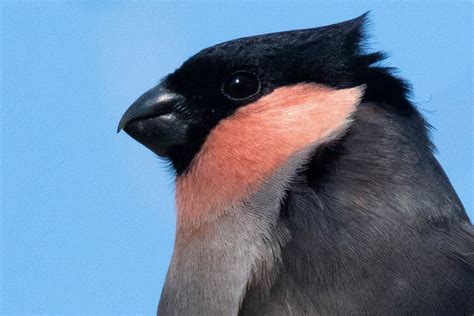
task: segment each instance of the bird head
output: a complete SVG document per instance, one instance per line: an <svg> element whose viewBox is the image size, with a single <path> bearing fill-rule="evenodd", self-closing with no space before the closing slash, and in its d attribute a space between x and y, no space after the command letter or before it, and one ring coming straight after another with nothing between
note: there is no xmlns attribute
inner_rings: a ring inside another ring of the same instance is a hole
<svg viewBox="0 0 474 316"><path fill-rule="evenodd" d="M348 88L365 84L369 66L382 58L381 53L363 54L360 47L366 14L355 19L324 27L268 34L237 39L206 48L185 62L179 69L163 78L160 83L139 97L126 112L121 119L118 130L124 129L128 134L160 156L170 159L178 175L186 171L211 131L223 120L231 116L237 111L272 95L278 89L311 84L318 84L335 90ZM302 89L287 89L284 96L290 100L301 98Z"/></svg>

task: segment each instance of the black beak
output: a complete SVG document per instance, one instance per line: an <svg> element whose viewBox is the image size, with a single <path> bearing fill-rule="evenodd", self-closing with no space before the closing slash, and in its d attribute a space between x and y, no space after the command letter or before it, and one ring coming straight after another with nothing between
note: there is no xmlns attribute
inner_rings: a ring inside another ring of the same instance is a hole
<svg viewBox="0 0 474 316"><path fill-rule="evenodd" d="M179 116L176 109L182 106L185 101L184 97L167 89L161 84L146 92L133 103L124 114L119 123L117 132L123 130L133 138L147 147L160 156L166 156L169 149L174 146L185 143L188 125Z"/></svg>

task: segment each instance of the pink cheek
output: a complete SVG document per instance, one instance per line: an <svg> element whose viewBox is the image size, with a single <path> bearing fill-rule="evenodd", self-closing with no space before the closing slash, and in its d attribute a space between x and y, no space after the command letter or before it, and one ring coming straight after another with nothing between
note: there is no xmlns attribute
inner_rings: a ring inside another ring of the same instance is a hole
<svg viewBox="0 0 474 316"><path fill-rule="evenodd" d="M240 200L258 188L262 181L278 168L292 155L315 142L322 141L347 123L360 100L362 93L361 88L356 88L335 90L321 85L307 84L300 84L293 86L279 88L257 101L242 108L229 118L224 120L212 130L202 148L195 158L192 166L186 175L177 178L177 200L178 216L184 220L190 217L205 216L212 212L218 212L228 204Z"/></svg>

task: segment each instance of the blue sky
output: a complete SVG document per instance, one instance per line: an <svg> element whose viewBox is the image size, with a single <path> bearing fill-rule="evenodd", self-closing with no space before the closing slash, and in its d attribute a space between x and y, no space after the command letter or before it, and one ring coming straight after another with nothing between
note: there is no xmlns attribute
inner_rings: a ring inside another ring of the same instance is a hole
<svg viewBox="0 0 474 316"><path fill-rule="evenodd" d="M111 3L87 1L79 3L3 2L1 16L1 161L1 292L0 311L4 314L154 314L172 250L174 224L173 179L165 164L125 134L115 134L116 126L123 112L134 99L180 65L184 60L201 49L221 41L254 34L323 25L353 18L371 9L370 46L392 53L385 64L398 67L400 75L410 80L414 88L413 100L434 128L433 139L439 150L438 157L473 219L473 181L472 4L456 2L334 2L306 2L248 3L226 2L202 3Z"/></svg>

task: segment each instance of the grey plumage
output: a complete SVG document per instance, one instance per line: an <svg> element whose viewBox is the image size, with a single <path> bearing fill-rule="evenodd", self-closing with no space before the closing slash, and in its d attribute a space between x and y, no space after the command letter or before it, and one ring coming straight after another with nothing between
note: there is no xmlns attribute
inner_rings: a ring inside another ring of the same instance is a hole
<svg viewBox="0 0 474 316"><path fill-rule="evenodd" d="M367 103L360 105L350 131L339 144L316 155L313 167L302 173L302 179L289 188L282 212L282 220L293 237L282 251L282 274L272 290L270 298L263 298L258 287L247 293L240 315L308 315L314 312L320 315L471 315L474 311L474 231L455 192L432 153L432 147L427 137L424 122L415 111L406 116L386 111L379 105Z"/></svg>

